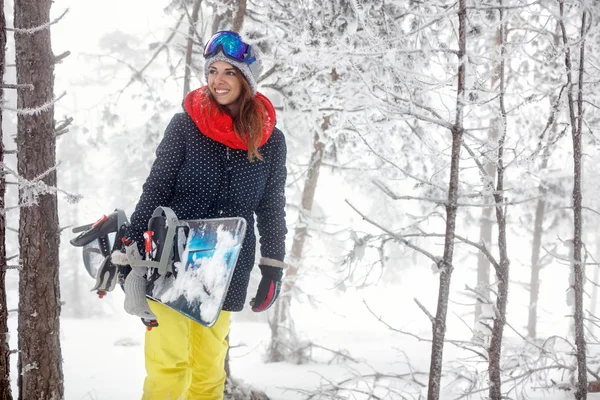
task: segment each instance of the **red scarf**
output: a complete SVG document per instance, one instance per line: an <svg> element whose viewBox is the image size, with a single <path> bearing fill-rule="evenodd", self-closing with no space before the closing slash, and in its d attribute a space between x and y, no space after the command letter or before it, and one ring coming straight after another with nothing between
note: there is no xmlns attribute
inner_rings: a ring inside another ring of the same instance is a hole
<svg viewBox="0 0 600 400"><path fill-rule="evenodd" d="M227 114L222 112L214 101L209 98L209 90L206 85L187 94L184 101L184 107L186 111L195 123L202 134L233 149L248 150L248 145L235 134L232 117ZM262 103L265 109L265 122L263 128L263 134L259 147L263 145L271 136L275 123L275 110L271 102L263 95L257 92L255 98Z"/></svg>

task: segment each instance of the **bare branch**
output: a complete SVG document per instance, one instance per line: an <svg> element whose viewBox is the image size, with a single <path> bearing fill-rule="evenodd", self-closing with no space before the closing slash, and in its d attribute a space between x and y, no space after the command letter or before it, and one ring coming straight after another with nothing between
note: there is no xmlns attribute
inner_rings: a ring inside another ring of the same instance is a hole
<svg viewBox="0 0 600 400"><path fill-rule="evenodd" d="M590 207L582 206L582 210L586 210L591 212L595 214L600 216L600 212L598 212L598 211L591 208Z"/></svg>
<svg viewBox="0 0 600 400"><path fill-rule="evenodd" d="M392 166L405 175L425 185L434 187L444 192L446 189L440 186L428 181L426 181L416 176L411 174L407 171L392 161L375 151L372 147L361 134L359 130L353 125L353 130L359 137L372 153L383 161Z"/></svg>
<svg viewBox="0 0 600 400"><path fill-rule="evenodd" d="M427 316L432 324L435 322L435 318L433 316L418 300L418 299L415 298L413 299L418 306Z"/></svg>
<svg viewBox="0 0 600 400"><path fill-rule="evenodd" d="M413 249L424 255L436 263L437 266L440 259L427 251L411 243L405 239L401 236L391 231L370 219L362 213L353 205L347 200L344 201L365 220L388 234L408 247Z"/></svg>
<svg viewBox="0 0 600 400"><path fill-rule="evenodd" d="M55 126L54 131L55 136L57 137L68 132L68 131L67 127L71 125L73 121L73 117L68 117L63 120L62 120L58 126Z"/></svg>
<svg viewBox="0 0 600 400"><path fill-rule="evenodd" d="M69 56L72 53L68 50L54 57L54 63L57 64L62 63L62 60Z"/></svg>
<svg viewBox="0 0 600 400"><path fill-rule="evenodd" d="M265 80L270 76L276 72L280 67L280 65L278 64L274 64L270 69L263 73L261 75L257 80L257 83L260 83Z"/></svg>
<svg viewBox="0 0 600 400"><path fill-rule="evenodd" d="M177 33L177 29L180 25L185 17L185 14L182 14L177 22L175 27L165 42L161 44L152 56L144 66L132 76L124 88L120 90L121 94L133 83L140 78L143 73L153 62L162 51L167 48L171 40L175 37Z"/></svg>
<svg viewBox="0 0 600 400"><path fill-rule="evenodd" d="M385 193L394 200L413 200L426 201L441 205L446 205L448 200L446 199L439 199L415 196L402 196L394 194L385 184L378 180L374 180L373 183ZM545 197L543 196L537 196L520 200L504 201L499 203L495 201L492 203L463 203L457 202L457 205L461 207L501 207L512 206L533 201ZM470 194L466 196L475 198L480 197L480 194ZM461 198L465 196L457 196Z"/></svg>
<svg viewBox="0 0 600 400"><path fill-rule="evenodd" d="M1 84L0 87L4 89L11 89L22 90L20 89L27 90L34 90L34 86L31 84Z"/></svg>

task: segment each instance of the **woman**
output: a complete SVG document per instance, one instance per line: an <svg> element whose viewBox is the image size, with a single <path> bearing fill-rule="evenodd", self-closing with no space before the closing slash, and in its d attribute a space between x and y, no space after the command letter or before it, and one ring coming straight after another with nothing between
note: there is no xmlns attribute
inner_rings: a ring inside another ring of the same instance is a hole
<svg viewBox="0 0 600 400"><path fill-rule="evenodd" d="M127 304L127 282L137 277L132 271L126 279L126 310L132 314L146 317L150 311L157 317L160 326L146 333L145 348L146 375L143 399L164 400L181 398L207 400L222 399L225 381L224 362L228 346L225 338L228 333L231 312L242 311L255 255L254 214L257 220L261 257L259 262L262 278L256 295L251 302L252 310L257 312L267 310L276 299L283 275L286 227L285 216L286 144L282 132L275 128L275 111L270 101L256 90L256 80L261 71L261 63L253 47L247 44L235 32L223 31L214 35L204 47L206 85L189 93L184 100L184 112L175 115L166 129L164 137L156 151L156 157L131 220L126 236L137 243L143 243L142 235L156 206L169 206L180 220L240 216L246 219L248 226L244 242L222 310L216 323L210 329L198 324L158 303L149 302L150 310L144 310L145 305Z"/></svg>

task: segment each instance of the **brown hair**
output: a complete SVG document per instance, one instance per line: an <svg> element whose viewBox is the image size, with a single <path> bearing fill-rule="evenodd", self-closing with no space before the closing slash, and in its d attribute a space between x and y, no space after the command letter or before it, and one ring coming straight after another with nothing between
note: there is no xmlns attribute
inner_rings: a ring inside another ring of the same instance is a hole
<svg viewBox="0 0 600 400"><path fill-rule="evenodd" d="M252 163L255 159L264 160L257 149L262 141L265 122L265 106L252 95L251 88L241 72L237 67L233 67L236 69L236 75L241 84L241 90L240 95L237 101L239 105L239 111L236 116L232 116L234 132L248 147L248 158ZM217 103L211 94L211 100L218 105L219 109L223 112L231 115L230 111L224 106Z"/></svg>

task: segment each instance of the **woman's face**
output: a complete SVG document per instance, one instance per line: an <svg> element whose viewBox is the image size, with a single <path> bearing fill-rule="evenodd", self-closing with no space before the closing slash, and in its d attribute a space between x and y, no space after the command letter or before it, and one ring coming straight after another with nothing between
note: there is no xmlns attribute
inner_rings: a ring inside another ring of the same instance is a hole
<svg viewBox="0 0 600 400"><path fill-rule="evenodd" d="M221 105L228 107L232 112L231 105L235 106L236 101L240 98L242 83L241 85L240 79L244 79L239 71L229 63L222 61L216 61L209 67L208 80L208 86L211 93L215 100Z"/></svg>

